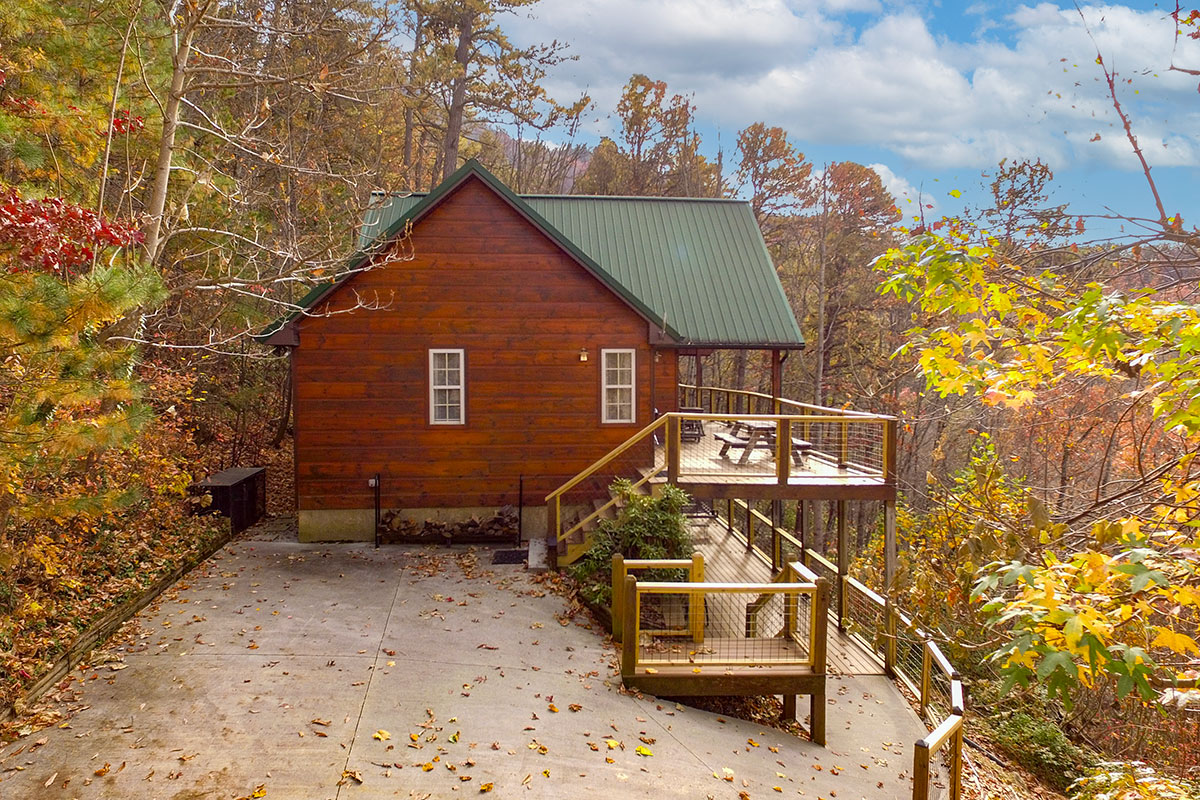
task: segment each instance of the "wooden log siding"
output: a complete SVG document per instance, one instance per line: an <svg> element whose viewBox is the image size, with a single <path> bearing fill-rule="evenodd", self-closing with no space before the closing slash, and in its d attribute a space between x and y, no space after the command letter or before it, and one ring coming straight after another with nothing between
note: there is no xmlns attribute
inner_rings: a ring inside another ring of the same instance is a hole
<svg viewBox="0 0 1200 800"><path fill-rule="evenodd" d="M314 311L337 311L377 299L387 307L300 320L300 346L294 350L297 499L302 510L369 508L374 501L366 480L377 471L382 474L382 506L406 508L497 506L517 503L518 476L525 475L525 500L531 505L651 421L654 407L664 412L675 408L677 366L672 351L652 351L646 321L482 183L471 178L414 226L411 243L415 258L358 275ZM432 348L462 348L465 352L465 425L429 425L428 351ZM633 348L636 352L636 423L601 425L601 348ZM588 348L588 362L579 362L579 349Z"/></svg>

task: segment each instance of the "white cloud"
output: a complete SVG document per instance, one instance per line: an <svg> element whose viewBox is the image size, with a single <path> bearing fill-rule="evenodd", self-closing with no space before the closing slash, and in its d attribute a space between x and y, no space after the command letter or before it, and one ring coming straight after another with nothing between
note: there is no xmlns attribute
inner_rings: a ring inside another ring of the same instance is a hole
<svg viewBox="0 0 1200 800"><path fill-rule="evenodd" d="M935 214L938 206L937 202L931 195L916 188L905 178L897 174L887 165L880 163L866 165L878 174L884 187L892 196L905 218L919 217L923 206L932 204L933 208L926 208L927 215Z"/></svg>
<svg viewBox="0 0 1200 800"><path fill-rule="evenodd" d="M1079 164L1137 169L1094 59L1098 48L1119 76L1121 94L1152 165L1200 165L1200 103L1195 102L1196 78L1165 70L1172 58L1173 26L1162 10L1142 11L1119 5L1088 5L1081 11L1048 3L1018 6L1006 15L975 2L958 40L932 32L925 19L898 3L881 12L875 0L544 0L533 9L538 19L513 18L517 41L567 40L580 59L555 71L550 91L567 98L587 87L602 113L611 113L622 86L635 71L667 81L672 92L693 94L700 116L730 133L756 120L783 126L801 146L853 144L886 149L916 165L937 168L989 168L1002 158L1041 158L1057 169ZM1181 66L1200 68L1200 43L1184 39L1174 57ZM1002 40L984 40L981 28L965 33L978 15L1001 26ZM866 17L845 12L871 10Z"/></svg>

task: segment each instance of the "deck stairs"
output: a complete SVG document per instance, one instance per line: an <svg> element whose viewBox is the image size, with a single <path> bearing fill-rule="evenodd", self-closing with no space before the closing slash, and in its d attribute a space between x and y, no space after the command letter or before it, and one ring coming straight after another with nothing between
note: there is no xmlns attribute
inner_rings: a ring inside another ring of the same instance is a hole
<svg viewBox="0 0 1200 800"><path fill-rule="evenodd" d="M595 532L603 520L615 520L623 505L623 501L609 488L607 497L595 498L592 502L593 516L583 525L574 531L559 544L558 557L558 565L569 565L575 563L586 554L591 547ZM580 511L569 523L569 527L575 527L584 517L584 512ZM635 493L647 494L649 486L643 485L634 489Z"/></svg>

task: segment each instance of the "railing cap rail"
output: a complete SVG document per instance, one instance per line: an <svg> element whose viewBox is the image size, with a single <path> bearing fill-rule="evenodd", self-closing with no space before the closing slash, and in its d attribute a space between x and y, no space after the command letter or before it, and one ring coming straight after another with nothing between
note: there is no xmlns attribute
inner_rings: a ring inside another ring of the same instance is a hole
<svg viewBox="0 0 1200 800"><path fill-rule="evenodd" d="M884 419L895 420L894 416L877 415L872 413L849 409L840 409L812 404L781 397L777 398L770 394L754 391L711 386L697 386L693 384L681 384L677 385L681 389L700 391L704 390L721 392L759 398L772 401L777 400L781 403L803 408L831 412L838 414L852 416L868 416L879 417Z"/></svg>
<svg viewBox="0 0 1200 800"><path fill-rule="evenodd" d="M916 747L927 750L931 753L940 749L961 726L964 718L961 714L953 713L944 720L927 736L917 742Z"/></svg>
<svg viewBox="0 0 1200 800"><path fill-rule="evenodd" d="M779 593L816 591L817 586L812 583L732 583L680 582L661 582L637 581L637 589L641 592L660 593L711 592Z"/></svg>

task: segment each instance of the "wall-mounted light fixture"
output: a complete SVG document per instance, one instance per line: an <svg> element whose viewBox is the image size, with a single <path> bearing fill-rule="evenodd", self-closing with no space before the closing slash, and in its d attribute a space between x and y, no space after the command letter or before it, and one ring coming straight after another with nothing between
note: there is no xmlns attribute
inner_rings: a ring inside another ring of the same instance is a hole
<svg viewBox="0 0 1200 800"><path fill-rule="evenodd" d="M588 351L586 347L580 349L578 356L580 362L587 362L589 357Z"/></svg>

